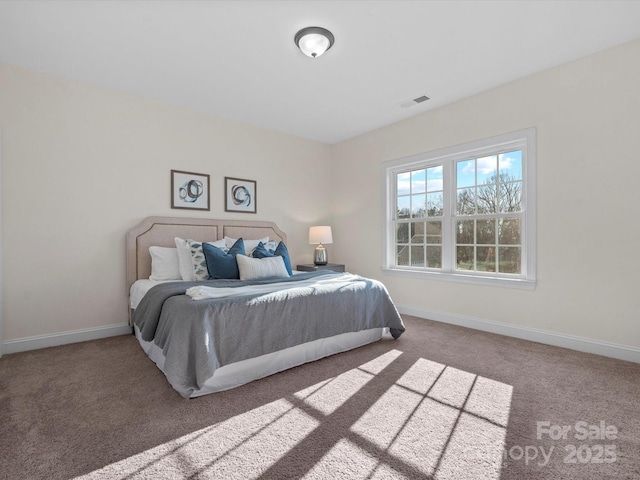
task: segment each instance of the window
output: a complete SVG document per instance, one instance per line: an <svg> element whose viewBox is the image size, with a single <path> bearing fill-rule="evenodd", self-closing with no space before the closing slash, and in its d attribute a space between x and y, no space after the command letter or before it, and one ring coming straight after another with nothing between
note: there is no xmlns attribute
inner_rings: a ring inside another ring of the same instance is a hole
<svg viewBox="0 0 640 480"><path fill-rule="evenodd" d="M384 165L387 208L385 210L385 249L384 268L386 272L408 275L418 275L447 280L529 288L535 286L535 129L529 129L446 149L388 162Z"/></svg>

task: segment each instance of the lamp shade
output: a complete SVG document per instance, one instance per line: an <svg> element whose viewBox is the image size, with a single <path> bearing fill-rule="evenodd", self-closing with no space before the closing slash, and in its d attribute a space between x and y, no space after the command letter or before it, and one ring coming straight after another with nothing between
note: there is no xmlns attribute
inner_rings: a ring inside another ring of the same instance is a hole
<svg viewBox="0 0 640 480"><path fill-rule="evenodd" d="M331 226L312 226L309 230L309 244L329 244L333 243L332 236Z"/></svg>
<svg viewBox="0 0 640 480"><path fill-rule="evenodd" d="M334 44L334 37L331 32L321 27L308 27L301 30L296 34L294 39L296 44L303 53L308 56L314 58L318 57L328 50Z"/></svg>

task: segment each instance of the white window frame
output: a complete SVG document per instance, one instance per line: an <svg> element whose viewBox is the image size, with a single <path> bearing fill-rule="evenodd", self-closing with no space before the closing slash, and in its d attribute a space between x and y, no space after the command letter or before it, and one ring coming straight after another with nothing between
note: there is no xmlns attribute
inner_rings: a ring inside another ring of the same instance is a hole
<svg viewBox="0 0 640 480"><path fill-rule="evenodd" d="M382 270L386 274L464 283L527 289L534 290L536 282L536 128L518 131L394 160L383 162L384 221ZM455 212L456 196L456 161L476 158L522 149L522 199L523 209L521 213L521 275L455 270L455 224L458 217ZM442 269L396 265L395 239L397 186L396 177L397 173L444 164L444 205L442 251Z"/></svg>

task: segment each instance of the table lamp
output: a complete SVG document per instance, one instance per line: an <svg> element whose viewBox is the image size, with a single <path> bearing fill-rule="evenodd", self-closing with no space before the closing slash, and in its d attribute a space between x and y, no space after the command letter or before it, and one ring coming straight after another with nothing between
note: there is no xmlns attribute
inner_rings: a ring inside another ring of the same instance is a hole
<svg viewBox="0 0 640 480"><path fill-rule="evenodd" d="M318 244L314 253L314 265L326 265L328 258L326 250L323 245L332 243L332 232L330 226L312 226L309 230L309 244Z"/></svg>

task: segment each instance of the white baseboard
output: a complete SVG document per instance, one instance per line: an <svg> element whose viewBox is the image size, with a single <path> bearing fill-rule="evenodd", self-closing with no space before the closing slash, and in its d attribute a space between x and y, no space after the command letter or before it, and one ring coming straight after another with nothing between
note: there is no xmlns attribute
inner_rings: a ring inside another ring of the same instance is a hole
<svg viewBox="0 0 640 480"><path fill-rule="evenodd" d="M132 334L132 328L126 323L121 323L112 325L71 331L60 333L21 338L4 342L2 346L2 354L8 354L74 343L127 334Z"/></svg>
<svg viewBox="0 0 640 480"><path fill-rule="evenodd" d="M632 362L640 363L640 348L598 341L581 337L551 332L539 329L511 325L474 318L432 311L416 309L407 307L397 306L399 313L470 328L545 344L609 357Z"/></svg>

